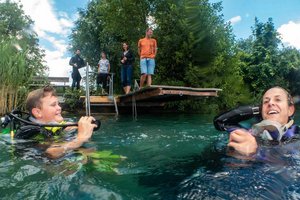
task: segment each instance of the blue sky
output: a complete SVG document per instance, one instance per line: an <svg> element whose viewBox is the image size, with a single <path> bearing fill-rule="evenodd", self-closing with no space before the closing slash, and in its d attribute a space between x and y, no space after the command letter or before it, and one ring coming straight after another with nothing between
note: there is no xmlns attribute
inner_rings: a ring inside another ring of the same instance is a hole
<svg viewBox="0 0 300 200"><path fill-rule="evenodd" d="M85 8L89 1L90 0L14 0L22 2L26 14L30 16L35 22L33 29L37 33L40 40L40 47L45 50L45 61L49 68L49 76L67 76L70 74L71 68L68 64L71 55L68 51L69 40L68 37L70 34L75 22L78 17L78 8ZM254 18L257 17L262 22L266 22L269 17L272 17L276 28L281 35L283 41L286 45L290 45L300 49L300 0L223 0L223 10L224 20L232 22L233 31L237 38L247 38L251 33L251 27L254 23ZM219 2L219 0L209 0L211 3L215 2Z"/></svg>
<svg viewBox="0 0 300 200"><path fill-rule="evenodd" d="M237 22L233 23L233 28L235 35L239 38L244 38L248 37L251 33L251 28L254 24L254 18L258 17L259 21L263 22L267 21L269 17L273 18L273 21L277 29L281 27L281 26L290 22L300 23L300 0L223 0L223 11L225 22L236 17ZM219 2L219 0L210 0L210 2ZM297 47L300 48L300 46Z"/></svg>

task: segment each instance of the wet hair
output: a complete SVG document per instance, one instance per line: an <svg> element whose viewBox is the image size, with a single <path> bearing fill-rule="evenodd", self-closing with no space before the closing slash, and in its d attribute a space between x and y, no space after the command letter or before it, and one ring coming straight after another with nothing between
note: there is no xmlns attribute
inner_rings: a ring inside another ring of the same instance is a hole
<svg viewBox="0 0 300 200"><path fill-rule="evenodd" d="M32 116L32 109L35 108L41 108L42 104L41 99L45 97L50 95L51 96L57 96L54 88L50 86L46 86L46 87L35 90L30 92L27 97L26 102L26 108Z"/></svg>
<svg viewBox="0 0 300 200"><path fill-rule="evenodd" d="M266 90L263 94L264 94L269 90L274 88L283 90L286 94L287 95L288 103L289 106L293 106L294 105L294 101L292 96L288 90L284 88L279 86L275 86L275 87L270 88Z"/></svg>

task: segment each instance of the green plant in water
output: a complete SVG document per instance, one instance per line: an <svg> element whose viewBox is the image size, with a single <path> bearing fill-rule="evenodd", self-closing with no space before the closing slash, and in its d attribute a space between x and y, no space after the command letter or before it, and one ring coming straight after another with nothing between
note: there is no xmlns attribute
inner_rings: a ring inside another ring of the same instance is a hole
<svg viewBox="0 0 300 200"><path fill-rule="evenodd" d="M111 172L118 173L117 169L116 168L122 160L126 159L126 157L120 155L112 154L112 152L110 151L97 151L93 152L86 155L91 159L92 163L92 169L94 169L100 172Z"/></svg>

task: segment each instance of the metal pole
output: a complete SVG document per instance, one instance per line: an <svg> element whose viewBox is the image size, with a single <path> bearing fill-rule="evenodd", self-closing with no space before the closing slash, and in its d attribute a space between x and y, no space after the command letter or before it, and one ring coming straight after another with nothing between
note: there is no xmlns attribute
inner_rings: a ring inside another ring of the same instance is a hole
<svg viewBox="0 0 300 200"><path fill-rule="evenodd" d="M86 71L86 93L85 97L86 105L86 116L90 116L91 115L90 106L90 99L89 84L89 65L87 62Z"/></svg>

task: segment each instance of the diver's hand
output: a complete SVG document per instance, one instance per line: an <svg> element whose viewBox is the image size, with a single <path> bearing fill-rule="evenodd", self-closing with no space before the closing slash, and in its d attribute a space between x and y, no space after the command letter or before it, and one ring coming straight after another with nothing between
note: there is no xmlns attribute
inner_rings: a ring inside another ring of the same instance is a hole
<svg viewBox="0 0 300 200"><path fill-rule="evenodd" d="M96 120L92 117L87 117L87 116L85 117L81 117L81 118L78 123L78 132L77 139L81 141L81 142L85 142L89 140L92 135L93 131L94 128L98 126L96 125L91 122Z"/></svg>
<svg viewBox="0 0 300 200"><path fill-rule="evenodd" d="M251 135L248 131L242 129L238 129L230 133L229 141L228 146L233 148L239 153L243 155L249 156L250 155L256 153L258 147L257 144L255 137Z"/></svg>

